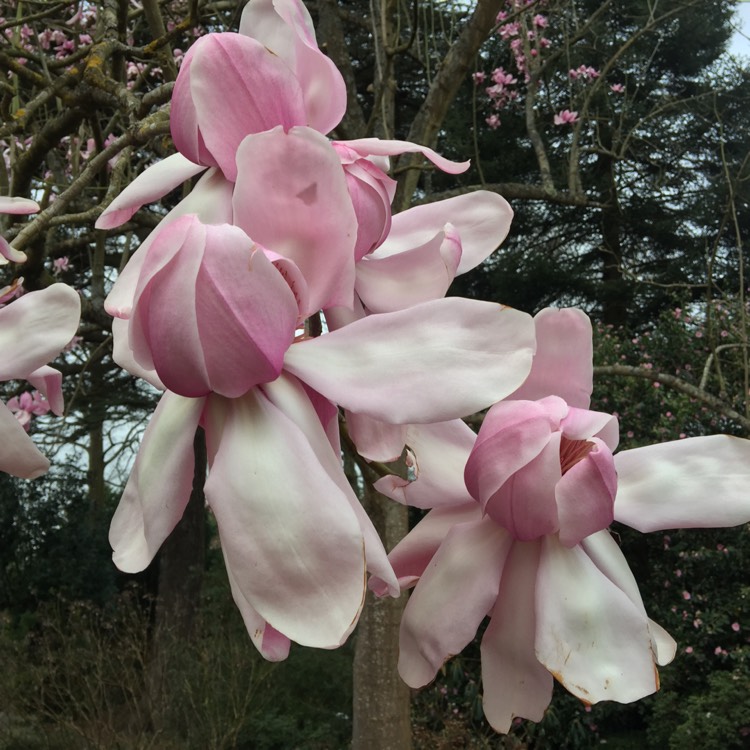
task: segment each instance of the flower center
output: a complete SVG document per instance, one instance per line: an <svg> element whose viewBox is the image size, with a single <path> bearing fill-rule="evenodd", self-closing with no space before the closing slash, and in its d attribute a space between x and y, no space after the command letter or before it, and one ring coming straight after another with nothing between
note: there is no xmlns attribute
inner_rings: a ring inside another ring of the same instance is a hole
<svg viewBox="0 0 750 750"><path fill-rule="evenodd" d="M593 443L585 440L572 440L563 436L561 439L560 450L560 456L561 472L564 476L573 466L587 456L595 447Z"/></svg>

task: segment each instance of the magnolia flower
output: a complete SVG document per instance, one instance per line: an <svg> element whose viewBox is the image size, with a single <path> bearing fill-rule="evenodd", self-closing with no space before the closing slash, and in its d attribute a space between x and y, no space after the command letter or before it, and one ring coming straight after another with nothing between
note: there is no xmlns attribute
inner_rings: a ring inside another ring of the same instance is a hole
<svg viewBox="0 0 750 750"><path fill-rule="evenodd" d="M587 410L592 383L591 330L587 316L575 310L543 311L536 318L538 349L529 378L519 390L490 411L476 440L461 422L410 428L407 439L416 456L420 476L412 485L393 477L378 482L378 489L403 502L434 508L388 556L403 588L416 585L401 622L399 671L408 684L417 688L431 681L446 658L461 651L473 638L485 615L492 619L481 640L484 711L493 728L506 733L516 715L540 721L551 699L553 677L588 704L603 700L634 701L659 689L655 664L664 665L674 657L676 644L646 613L635 582L620 549L606 528L612 518L643 531L696 526L730 526L750 520L746 488L750 472L750 441L724 436L688 439L610 455L617 438L614 418ZM452 474L465 463L465 488ZM379 594L384 586L377 578L370 583ZM722 499L707 504L706 497Z"/></svg>
<svg viewBox="0 0 750 750"><path fill-rule="evenodd" d="M578 121L578 113L575 111L571 111L566 109L561 111L554 116L554 125L560 125L571 124Z"/></svg>
<svg viewBox="0 0 750 750"><path fill-rule="evenodd" d="M352 629L362 605L365 567L398 589L378 538L347 483L340 464L335 403L352 412L390 423L422 423L470 413L516 388L527 375L533 350L533 324L528 316L493 304L458 299L438 300L382 315L371 315L315 339L294 340L303 277L296 278L235 226L202 224L195 216L181 216L162 228L141 262L129 311L114 325L115 360L132 372L168 388L148 428L136 464L113 521L110 536L116 564L128 573L144 569L179 519L189 498L193 466L192 437L200 424L206 431L210 470L205 495L216 517L234 595L256 644L268 658L284 658L289 640L327 649L339 645ZM423 374L440 368L441 378L425 384Z"/></svg>
<svg viewBox="0 0 750 750"><path fill-rule="evenodd" d="M23 392L20 396L11 398L7 404L7 408L15 414L16 418L24 429L28 432L32 416L40 416L46 414L50 411L50 405L46 398L36 390Z"/></svg>
<svg viewBox="0 0 750 750"><path fill-rule="evenodd" d="M61 374L45 364L57 355L71 340L78 326L80 311L80 298L76 292L64 284L54 284L43 291L30 292L0 310L0 380L27 380L48 399L50 410L61 416L63 408L63 399L61 387ZM20 422L6 405L0 402L0 470L21 478L34 478L46 472L50 463L36 447Z"/></svg>

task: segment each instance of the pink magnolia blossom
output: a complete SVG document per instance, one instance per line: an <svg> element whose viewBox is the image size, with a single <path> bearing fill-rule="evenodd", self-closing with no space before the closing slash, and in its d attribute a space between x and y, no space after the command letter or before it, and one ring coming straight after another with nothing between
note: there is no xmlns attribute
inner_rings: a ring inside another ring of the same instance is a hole
<svg viewBox="0 0 750 750"><path fill-rule="evenodd" d="M561 125L572 124L578 121L578 112L565 109L554 115L554 125Z"/></svg>
<svg viewBox="0 0 750 750"><path fill-rule="evenodd" d="M610 90L615 93L623 93L625 89L624 85L620 83L617 83L610 85Z"/></svg>
<svg viewBox="0 0 750 750"><path fill-rule="evenodd" d="M32 417L44 415L50 411L50 405L46 398L36 390L23 392L20 396L11 398L7 404L7 408L15 414L16 418L24 429L28 432L29 427Z"/></svg>
<svg viewBox="0 0 750 750"><path fill-rule="evenodd" d="M603 700L634 701L659 689L655 664L667 664L675 654L676 644L646 613L635 582L620 549L606 528L612 518L643 531L695 526L727 526L750 521L750 504L746 494L750 441L723 436L685 440L610 454L617 436L614 418L587 411L592 382L591 329L586 315L574 310L544 311L536 317L538 348L531 375L516 393L490 410L477 438L460 422L411 427L407 437L419 468L417 481L409 484L395 477L378 481L379 490L402 502L433 509L388 556L403 588L415 586L401 621L399 672L409 685L417 688L431 681L446 658L461 651L471 640L485 615L492 619L481 641L485 715L496 730L507 732L516 716L540 720L551 698L553 677L588 704ZM454 474L465 463L465 488ZM705 503L705 496L720 497L721 503ZM370 583L379 594L383 587L377 578Z"/></svg>
<svg viewBox="0 0 750 750"><path fill-rule="evenodd" d="M292 341L299 310L301 277L294 276L292 266L279 266L263 245L255 246L239 227L204 224L189 214L167 224L147 248L145 258L139 265L133 301L114 327L116 360L132 372L169 388L148 428L135 467L113 521L110 537L117 566L131 572L145 568L184 510L192 480L192 436L199 424L206 430L210 471L205 493L216 517L234 596L257 646L267 658L285 658L290 639L308 645L330 648L340 644L354 626L362 603L364 566L398 590L380 541L349 487L340 465L335 404L387 423L420 423L469 413L520 384L529 368L534 336L526 316L489 304L455 299L431 301L404 310L366 317L318 338ZM442 378L426 386L422 374L440 366Z"/></svg>
<svg viewBox="0 0 750 750"><path fill-rule="evenodd" d="M486 118L486 122L489 127L494 130L501 126L501 122L500 117L496 114L492 114Z"/></svg>

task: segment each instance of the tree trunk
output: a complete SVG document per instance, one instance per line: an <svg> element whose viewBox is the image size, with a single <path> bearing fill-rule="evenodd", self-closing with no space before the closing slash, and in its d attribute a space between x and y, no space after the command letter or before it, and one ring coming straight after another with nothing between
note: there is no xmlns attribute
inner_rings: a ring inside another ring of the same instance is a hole
<svg viewBox="0 0 750 750"><path fill-rule="evenodd" d="M410 692L397 673L399 624L406 601L406 594L397 599L388 598L378 599L368 592L356 636L353 681L353 727L352 750L407 750L411 749ZM368 487L365 496L365 507L389 551L408 531L408 517L407 508L384 497Z"/></svg>

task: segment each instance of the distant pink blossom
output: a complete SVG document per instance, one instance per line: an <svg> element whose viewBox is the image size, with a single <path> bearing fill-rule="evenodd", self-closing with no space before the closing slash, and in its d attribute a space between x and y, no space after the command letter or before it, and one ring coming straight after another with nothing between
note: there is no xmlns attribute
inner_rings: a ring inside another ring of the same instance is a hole
<svg viewBox="0 0 750 750"><path fill-rule="evenodd" d="M624 85L620 83L615 83L610 86L610 90L615 93L623 93L625 89Z"/></svg>
<svg viewBox="0 0 750 750"><path fill-rule="evenodd" d="M494 130L500 126L501 122L500 118L497 114L493 114L486 118L486 122L489 127Z"/></svg>
<svg viewBox="0 0 750 750"><path fill-rule="evenodd" d="M692 598L691 593L685 590L682 594L684 600L691 600Z"/></svg>
<svg viewBox="0 0 750 750"><path fill-rule="evenodd" d="M68 256L62 256L53 260L53 274L58 275L72 267L69 260Z"/></svg>
<svg viewBox="0 0 750 750"><path fill-rule="evenodd" d="M539 28L546 28L548 25L548 20L544 15L538 14L534 16L532 21L533 25Z"/></svg>
<svg viewBox="0 0 750 750"><path fill-rule="evenodd" d="M735 623L732 623L731 627L734 632L739 632L741 628L739 623L737 622L733 622Z"/></svg>
<svg viewBox="0 0 750 750"><path fill-rule="evenodd" d="M477 71L472 74L472 78L475 84L479 85L483 83L486 78L486 74L481 71Z"/></svg>
<svg viewBox="0 0 750 750"><path fill-rule="evenodd" d="M562 110L554 116L554 125L563 125L575 123L579 120L577 111L571 111L567 109Z"/></svg>

